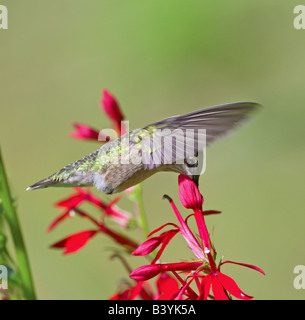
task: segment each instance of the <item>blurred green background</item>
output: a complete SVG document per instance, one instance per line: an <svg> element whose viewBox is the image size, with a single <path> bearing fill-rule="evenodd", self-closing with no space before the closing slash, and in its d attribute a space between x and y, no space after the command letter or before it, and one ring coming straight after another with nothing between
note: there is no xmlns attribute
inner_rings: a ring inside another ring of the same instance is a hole
<svg viewBox="0 0 305 320"><path fill-rule="evenodd" d="M77 254L66 256L48 246L70 233L85 229L86 223L75 219L63 224L50 234L45 234L46 227L61 211L53 207L54 202L69 195L69 189L48 189L43 191L25 192L26 187L69 163L97 149L97 144L78 141L69 137L74 120L100 129L109 127L110 122L100 110L99 103L102 89L106 88L116 96L133 129L172 115L185 113L208 106L239 101L255 101L265 106L252 122L211 147L207 154L207 170L200 180L200 187L205 199L205 208L221 210L222 215L207 217L208 228L213 229L214 240L218 254L230 260L254 264L261 267L266 273L265 277L251 270L237 266L223 266L223 272L233 277L244 291L258 299L304 299L305 290L296 290L293 285L295 265L305 265L304 163L305 157L304 141L305 93L305 30L295 30L293 9L300 1L255 0L249 1L160 0L146 1L135 0L81 1L14 1L0 0L9 9L8 30L0 30L0 105L1 111L0 142L13 193L18 198L18 209L39 299L106 299L115 292L120 279L128 275L118 261L109 261L111 240L101 235L95 238ZM162 200L162 194L170 194L178 204L177 174L165 173L153 176L143 184L144 201L151 230L175 218L168 203ZM163 261L175 261L192 257L184 241L177 238L164 253ZM135 268L144 262L136 259L130 262ZM122 201L121 207L132 209L129 202Z"/></svg>

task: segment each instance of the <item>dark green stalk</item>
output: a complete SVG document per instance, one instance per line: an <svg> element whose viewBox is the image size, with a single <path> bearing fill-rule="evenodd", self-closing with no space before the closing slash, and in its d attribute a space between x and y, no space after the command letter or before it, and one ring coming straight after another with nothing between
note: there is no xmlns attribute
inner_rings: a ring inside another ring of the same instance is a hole
<svg viewBox="0 0 305 320"><path fill-rule="evenodd" d="M137 184L135 189L134 192L135 197L137 201L139 209L140 223L140 227L141 225L145 238L145 240L147 240L146 236L150 233L144 208L142 193L142 188L141 184ZM153 259L155 258L157 254L157 250L153 250L155 251L151 252L151 256Z"/></svg>
<svg viewBox="0 0 305 320"><path fill-rule="evenodd" d="M145 235L146 236L150 233L149 230L147 221L146 217L143 203L142 194L141 184L138 184L135 189L134 191L135 197L138 203L140 219L140 224L142 228Z"/></svg>
<svg viewBox="0 0 305 320"><path fill-rule="evenodd" d="M23 239L20 227L14 205L11 195L4 167L0 149L0 197L2 200L2 204L4 217L9 226L11 232L15 247L18 270L17 271L22 287L24 294L25 299L32 300L36 299L35 293L30 267L29 261Z"/></svg>

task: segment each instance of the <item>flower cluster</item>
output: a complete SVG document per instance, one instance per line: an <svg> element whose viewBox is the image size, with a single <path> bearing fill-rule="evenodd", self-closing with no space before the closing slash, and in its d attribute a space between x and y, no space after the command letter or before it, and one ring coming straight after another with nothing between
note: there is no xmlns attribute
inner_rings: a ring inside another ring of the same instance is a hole
<svg viewBox="0 0 305 320"><path fill-rule="evenodd" d="M88 241L98 233L102 233L111 237L114 241L127 248L129 251L137 247L137 243L106 226L105 219L106 215L114 221L118 223L121 227L126 228L131 216L114 205L121 197L117 197L108 204L104 203L102 200L90 193L90 190L86 191L79 188L75 188L76 193L72 195L68 198L56 203L56 206L64 209L64 213L62 214L53 221L48 228L48 232L52 230L61 222L69 218L77 215L78 216L89 220L93 225L93 229L82 231L71 235L52 245L53 248L64 248L64 254L67 254L76 252L86 245ZM79 208L80 204L86 201L96 206L100 210L101 214L99 220Z"/></svg>
<svg viewBox="0 0 305 320"><path fill-rule="evenodd" d="M101 108L104 112L110 119L112 123L113 128L117 131L118 135L126 134L125 129L122 125L122 121L125 120L118 103L114 97L111 93L104 89L102 98L100 102ZM91 140L98 141L99 135L99 131L87 125L78 123L73 123L75 131L70 134L72 138L84 140Z"/></svg>
<svg viewBox="0 0 305 320"><path fill-rule="evenodd" d="M55 248L60 248L64 249L63 254L75 253L86 245L90 239L99 233L105 234L129 251L133 250L137 247L137 243L121 233L109 227L106 223L105 217L108 217L122 228L127 229L134 221L131 214L120 209L116 204L121 198L121 196L116 197L108 203L91 193L90 188L86 190L79 188L74 188L75 192L67 198L56 203L55 206L65 211L53 221L49 226L47 230L49 232L53 230L58 224L72 217L77 216L87 219L93 224L93 228L89 230L85 230L73 234L57 242L50 247ZM125 119L116 100L108 91L104 90L100 104L102 109L111 120L113 127L120 134L124 132L120 122ZM78 123L73 123L76 131L71 133L70 136L77 139L98 141L99 131L89 126ZM96 218L79 207L84 203L89 203L98 209L100 216ZM127 194L132 193L132 189L125 192Z"/></svg>
<svg viewBox="0 0 305 320"><path fill-rule="evenodd" d="M174 228L164 232L158 236L152 237L140 245L132 254L137 255L146 255L152 253L157 247L161 246L155 258L150 265L141 266L131 273L130 277L138 281L145 281L152 278L165 271L173 273L181 285L176 291L174 295L176 299L191 299L206 300L209 296L217 300L230 299L230 294L240 299L252 299L253 297L243 293L234 280L220 271L220 267L227 263L231 263L244 266L258 271L265 274L260 268L252 265L230 261L222 261L216 267L216 252L211 240L206 226L204 217L207 215L220 213L218 210L202 211L203 198L194 182L187 176L179 175L179 194L180 200L184 207L193 210L193 214L190 215L184 220L173 201L169 196L165 196L169 201L178 220L179 224L168 223L153 231L150 235L154 234L170 224ZM189 261L173 263L157 263L161 256L165 248L172 239L178 232L182 235L195 257L194 261ZM188 226L187 220L194 215L198 230L199 236L197 239ZM177 272L178 271L187 274L183 280ZM190 287L193 281L197 288L197 293ZM213 297L210 293L212 287Z"/></svg>
<svg viewBox="0 0 305 320"><path fill-rule="evenodd" d="M84 218L91 222L94 227L73 234L55 243L50 247L63 249L64 254L75 253L86 245L90 239L101 233L111 237L123 250L115 253L111 256L120 259L131 279L122 281L117 291L109 299L116 300L130 300L137 299L152 300L156 299L165 300L175 300L190 299L194 300L219 299L230 299L231 295L240 299L252 299L253 297L242 292L233 279L219 270L223 265L229 263L250 268L265 274L260 268L248 264L230 261L221 261L216 264L216 251L204 221L206 216L220 213L220 211L202 209L204 200L195 183L187 176L179 175L178 179L179 187L179 196L182 206L193 211L184 219L172 199L167 194L163 197L169 201L179 223L169 222L151 232L147 237L148 239L141 244L124 234L132 226L141 230L146 230L142 201L139 185L128 190L121 196L116 197L108 203L96 196L88 189L74 188L74 193L67 198L56 203L56 207L61 208L64 212L49 225L48 231L52 230L60 223L74 216ZM161 263L160 259L165 249L177 234L181 235L194 255L194 260L172 263ZM109 117L115 130L120 135L125 133L125 129L120 125L124 118L116 99L105 89L101 102L101 108ZM75 131L70 135L74 138L85 140L98 140L99 132L87 125L74 123ZM128 264L123 255L127 253L136 256L145 256L150 260L150 264L141 266L133 270ZM129 213L122 210L116 205L124 195L135 202L135 212L133 216ZM96 218L80 207L83 203L88 203L98 209L100 217ZM189 218L195 218L197 232L192 231L188 224ZM108 218L115 222L120 231L115 228L109 227ZM155 283L150 280L156 277Z"/></svg>

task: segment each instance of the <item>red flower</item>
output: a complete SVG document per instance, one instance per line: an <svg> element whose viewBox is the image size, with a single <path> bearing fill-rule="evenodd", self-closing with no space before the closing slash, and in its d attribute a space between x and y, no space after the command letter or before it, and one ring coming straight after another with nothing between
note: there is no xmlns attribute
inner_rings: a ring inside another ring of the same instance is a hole
<svg viewBox="0 0 305 320"><path fill-rule="evenodd" d="M186 223L188 218L184 220L175 205L173 201L169 196L165 195L164 198L168 199L172 207L181 226L181 227L176 226L179 230L179 231L186 241L196 257L204 260L208 260L207 259L204 253L202 245L200 245L196 238ZM158 230L161 228L157 229Z"/></svg>
<svg viewBox="0 0 305 320"><path fill-rule="evenodd" d="M168 223L163 225L152 232L146 237L148 237L164 228L170 224L176 228L167 231L158 236L153 237L147 240L140 245L132 254L137 255L146 255L150 253L154 250L160 245L162 245L152 263L155 263L160 257L165 248L174 236L179 232L184 238L193 252L196 257L205 260L207 260L204 253L202 248L199 244L197 240L188 226L186 222L182 217L171 198L165 194L164 198L168 199L172 207L181 226L172 223Z"/></svg>
<svg viewBox="0 0 305 320"><path fill-rule="evenodd" d="M118 292L113 295L108 299L113 300L134 300L139 297L145 300L172 300L178 295L179 291L179 285L176 279L164 272L162 272L157 279L155 283L157 291L155 294L153 288L148 281L138 281L133 285L125 282L123 288L119 289Z"/></svg>
<svg viewBox="0 0 305 320"><path fill-rule="evenodd" d="M76 131L69 134L73 138L87 140L93 140L98 141L99 135L99 131L90 127L89 126L77 123L73 123L74 128L75 126Z"/></svg>
<svg viewBox="0 0 305 320"><path fill-rule="evenodd" d="M123 246L129 251L131 251L137 248L138 244L132 240L114 231L107 227L103 224L96 221L91 217L85 213L80 211L79 214L86 217L94 223L99 229L95 230L83 231L73 234L50 246L53 248L65 248L64 254L72 253L76 252L84 247L87 243L96 233L100 232L105 234L112 238L114 241Z"/></svg>
<svg viewBox="0 0 305 320"><path fill-rule="evenodd" d="M81 210L76 208L74 210L75 214L87 219L93 223L97 229L93 231L84 231L71 235L64 239L58 242L50 247L57 248L66 248L66 251L64 251L64 254L75 252L77 251L87 244L88 241L95 233L100 232L105 234L112 238L114 241L125 247L130 251L134 250L138 247L137 243L127 237L112 230L108 227L102 221L100 222L98 221L90 215L85 212ZM67 212L62 215L53 222L49 228L51 230L61 221L66 218Z"/></svg>
<svg viewBox="0 0 305 320"><path fill-rule="evenodd" d="M163 251L169 242L179 231L179 229L174 229L165 232L160 235L161 236L156 236L149 239L140 245L132 254L141 256L146 255L150 253L154 250L160 245L162 244L162 245L155 258L152 262L153 263L157 261L161 255Z"/></svg>
<svg viewBox="0 0 305 320"><path fill-rule="evenodd" d="M113 122L113 126L116 130L122 134L123 134L121 126L121 121L123 121L124 117L122 113L118 103L114 97L107 90L103 90L103 97L101 101L101 106L103 110L109 117L112 121Z"/></svg>
<svg viewBox="0 0 305 320"><path fill-rule="evenodd" d="M121 135L127 132L126 128L120 124L124 119L124 115L123 115L118 103L114 97L106 90L104 90L102 99L100 102L102 109L111 120L114 128L117 132ZM109 138L105 136L101 136L99 131L87 125L82 124L78 123L73 123L73 127L77 130L69 134L73 138L85 140L90 140L108 142Z"/></svg>
<svg viewBox="0 0 305 320"><path fill-rule="evenodd" d="M148 280L165 271L186 271L195 270L199 267L203 265L203 261L192 261L190 262L171 263L165 264L155 264L142 266L134 270L129 276L133 279L139 281L143 281Z"/></svg>
<svg viewBox="0 0 305 320"><path fill-rule="evenodd" d="M47 229L47 232L50 232L51 231L60 223L73 215L72 213L71 215L72 210L67 210L69 211L66 211L61 215L54 220L49 226Z"/></svg>
<svg viewBox="0 0 305 320"><path fill-rule="evenodd" d="M204 246L207 250L211 250L209 236L204 219L204 215L202 211L202 205L204 200L198 189L198 188L194 181L187 176L183 175L179 175L178 179L179 187L179 196L180 200L184 207L188 209L193 209L199 232Z"/></svg>
<svg viewBox="0 0 305 320"><path fill-rule="evenodd" d="M71 216L71 210L76 208L84 202L88 202L94 205L98 208L102 210L104 214L110 217L121 226L125 228L127 227L130 219L130 214L122 210L114 205L120 200L120 196L115 198L108 204L107 204L102 201L97 197L88 191L84 190L80 188L73 188L77 192L67 198L56 203L55 206L67 209L67 211L53 222L48 229L49 231L53 229L58 223Z"/></svg>
<svg viewBox="0 0 305 320"><path fill-rule="evenodd" d="M179 291L179 285L176 279L167 274L169 273L162 272L159 276L156 281L157 288L158 290L158 295L154 297L158 300L174 300L177 295L178 295Z"/></svg>
<svg viewBox="0 0 305 320"><path fill-rule="evenodd" d="M203 205L204 200L198 189L198 188L193 180L191 180L188 176L184 175L179 175L178 179L179 187L179 197L182 204L185 208L190 209L197 210L202 208L202 203Z"/></svg>
<svg viewBox="0 0 305 320"><path fill-rule="evenodd" d="M76 193L62 200L61 200L56 203L55 204L56 207L64 208L69 210L75 208L79 205L84 201L88 199L87 198L84 194L83 190L82 190L79 188L75 188L73 189L77 192Z"/></svg>
<svg viewBox="0 0 305 320"><path fill-rule="evenodd" d="M211 268L203 268L208 271L209 269L210 273L204 277L201 283L201 293L198 299L201 300L206 300L209 295L211 287L216 300L229 300L228 292L234 296L239 299L248 300L253 299L253 296L250 296L241 291L241 290L237 285L235 281L230 277L220 272L220 266L226 263L231 263L244 266L255 270L261 272L264 276L265 274L262 269L252 265L242 263L238 263L230 261L226 261L219 264L218 268L216 270L215 264L212 263Z"/></svg>
<svg viewBox="0 0 305 320"><path fill-rule="evenodd" d="M78 251L86 245L89 240L90 239L99 231L97 230L87 230L85 231L79 232L71 235L56 243L51 246L53 248L64 248L65 250L62 254L67 254L74 253Z"/></svg>
<svg viewBox="0 0 305 320"><path fill-rule="evenodd" d="M203 198L194 182L187 176L179 175L179 196L182 203L185 207L194 211L194 214L188 216L185 220L182 217L171 198L167 196L163 196L168 199L174 211L179 222L180 226L172 223L168 223L153 231L149 236L161 230L166 226L171 225L175 228L165 232L158 236L154 236L143 243L132 253L135 255L147 255L161 245L157 255L150 265L141 266L130 273L130 278L140 281L146 281L165 271L169 271L173 273L182 285L183 287L170 296L179 300L185 295L189 299L208 299L211 287L215 299L229 299L228 292L240 299L252 299L253 297L247 295L240 290L233 279L220 272L220 267L225 263L232 263L245 266L256 270L264 274L261 269L252 265L227 261L220 263L217 268L215 262L215 251L211 243L204 219L204 215L216 214L220 212L214 210L202 211ZM198 260L175 263L156 263L163 251L170 241L178 232L182 235ZM187 224L188 218L194 215L200 236L197 240ZM195 280L199 293L194 292L189 285ZM184 281L177 273L177 271L189 273Z"/></svg>
<svg viewBox="0 0 305 320"><path fill-rule="evenodd" d="M134 286L130 285L126 288L128 289L121 290L110 297L109 300L134 300L139 296L140 296L145 300L150 300L152 299L150 295L146 293L145 289L143 288L145 282L139 281L140 282L136 282Z"/></svg>

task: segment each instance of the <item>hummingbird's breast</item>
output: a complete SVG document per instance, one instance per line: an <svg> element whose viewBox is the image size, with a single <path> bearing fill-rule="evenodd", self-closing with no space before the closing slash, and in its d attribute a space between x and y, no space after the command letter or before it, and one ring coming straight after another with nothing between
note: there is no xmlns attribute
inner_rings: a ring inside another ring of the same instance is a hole
<svg viewBox="0 0 305 320"><path fill-rule="evenodd" d="M161 171L168 171L186 174L188 174L183 165L164 165L160 167L151 169L144 169L144 164L122 164L120 165L110 165L104 173L100 174L95 174L94 181L96 188L108 194L120 192L137 184L140 183L154 174Z"/></svg>
<svg viewBox="0 0 305 320"><path fill-rule="evenodd" d="M100 175L95 177L94 182L95 186L100 190L109 194L114 193L120 192L141 182L149 177L155 173L154 170L144 170L142 164L121 164L119 165L110 165L104 173Z"/></svg>

